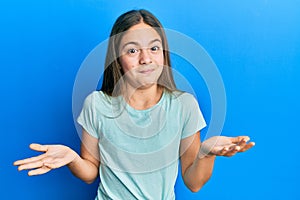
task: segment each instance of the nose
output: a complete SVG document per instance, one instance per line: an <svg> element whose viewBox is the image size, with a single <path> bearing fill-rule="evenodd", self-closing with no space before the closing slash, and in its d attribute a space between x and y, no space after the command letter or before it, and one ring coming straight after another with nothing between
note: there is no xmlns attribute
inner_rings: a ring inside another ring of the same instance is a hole
<svg viewBox="0 0 300 200"><path fill-rule="evenodd" d="M146 64L150 64L152 63L152 59L150 54L149 53L147 48L144 48L139 51L141 51L140 54L139 61L141 65Z"/></svg>

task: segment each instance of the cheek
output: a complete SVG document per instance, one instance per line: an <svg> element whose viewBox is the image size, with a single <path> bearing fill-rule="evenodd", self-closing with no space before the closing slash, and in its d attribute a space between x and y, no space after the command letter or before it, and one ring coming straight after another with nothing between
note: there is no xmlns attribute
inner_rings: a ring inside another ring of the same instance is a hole
<svg viewBox="0 0 300 200"><path fill-rule="evenodd" d="M134 61L131 59L124 57L120 57L120 63L124 73L128 72L130 70L134 67Z"/></svg>
<svg viewBox="0 0 300 200"><path fill-rule="evenodd" d="M164 56L162 52L157 58L156 61L157 59L157 64L161 66L165 65L164 64Z"/></svg>

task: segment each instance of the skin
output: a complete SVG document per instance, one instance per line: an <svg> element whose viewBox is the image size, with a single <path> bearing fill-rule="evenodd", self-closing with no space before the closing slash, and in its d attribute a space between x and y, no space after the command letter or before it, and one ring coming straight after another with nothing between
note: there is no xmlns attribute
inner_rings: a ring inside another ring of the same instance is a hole
<svg viewBox="0 0 300 200"><path fill-rule="evenodd" d="M120 44L120 61L126 82L125 83L127 99L129 104L133 107L140 110L146 109L156 104L160 98L163 90L156 85L157 81L162 72L164 60L163 57L163 52L161 39L158 33L152 28L144 23L140 23L130 28L128 32L123 37Z"/></svg>
<svg viewBox="0 0 300 200"><path fill-rule="evenodd" d="M142 110L149 108L157 103L161 97L163 91L156 83L162 71L163 65L163 55L161 39L157 32L149 26L143 23L131 27L121 40L120 51L120 62L125 76L125 80L128 102L133 108ZM255 145L254 142L247 142L251 139L247 136L230 137L220 136L212 137L201 143L200 138L200 131L193 135L182 140L180 146L180 152L181 170L184 182L189 189L194 192L198 191L210 178L213 170L214 162L216 156L224 156L228 157L233 156L237 153L247 151ZM64 166L68 166L72 173L79 178L88 183L92 183L97 178L100 161L99 157L98 140L90 135L83 129L82 136L81 151L80 155L68 147L63 145L49 145L31 144L30 148L36 151L43 152L41 155L14 162L14 166L18 166L18 170L28 170L28 176L44 174L54 169Z"/></svg>

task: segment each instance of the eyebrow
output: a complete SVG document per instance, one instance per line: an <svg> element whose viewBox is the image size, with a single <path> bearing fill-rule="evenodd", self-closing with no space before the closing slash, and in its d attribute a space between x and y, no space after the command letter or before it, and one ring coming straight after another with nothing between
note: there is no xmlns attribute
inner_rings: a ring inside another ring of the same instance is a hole
<svg viewBox="0 0 300 200"><path fill-rule="evenodd" d="M140 43L133 41L131 41L126 43L122 46L121 50L122 50L128 45L132 44L138 46L139 44ZM161 43L163 42L159 39L157 38L152 40L148 43L151 44L155 42L159 42Z"/></svg>

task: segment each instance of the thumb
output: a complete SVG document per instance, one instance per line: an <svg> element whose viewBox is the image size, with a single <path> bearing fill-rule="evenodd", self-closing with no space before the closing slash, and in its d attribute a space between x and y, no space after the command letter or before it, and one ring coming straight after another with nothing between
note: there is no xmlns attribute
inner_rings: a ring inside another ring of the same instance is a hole
<svg viewBox="0 0 300 200"><path fill-rule="evenodd" d="M36 151L45 152L48 150L48 145L43 145L35 143L32 143L32 145L31 143L29 147L31 147L29 148Z"/></svg>

